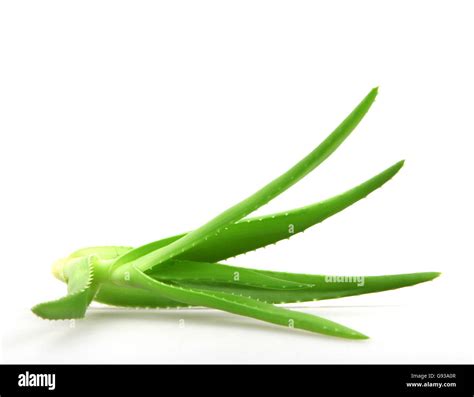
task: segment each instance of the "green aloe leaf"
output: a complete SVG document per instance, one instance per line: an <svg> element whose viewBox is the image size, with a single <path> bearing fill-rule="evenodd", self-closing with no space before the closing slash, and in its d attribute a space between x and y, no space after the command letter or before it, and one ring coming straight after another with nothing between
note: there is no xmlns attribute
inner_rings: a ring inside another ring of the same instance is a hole
<svg viewBox="0 0 474 397"><path fill-rule="evenodd" d="M229 312L234 314L241 315L283 326L310 331L327 335L351 339L366 339L369 338L359 332L342 325L320 317L304 313L294 311L275 306L247 297L216 291L205 291L205 290L186 288L161 282L150 277L136 268L131 268L130 281L132 285L158 294L167 298L191 305L204 306Z"/></svg>
<svg viewBox="0 0 474 397"><path fill-rule="evenodd" d="M68 295L57 300L41 303L33 307L32 311L39 316L46 319L74 319L84 317L86 310L94 296L97 288L93 281L94 275L94 262L97 260L92 256L87 256L68 261L62 268L63 273L58 276L67 282L68 291Z"/></svg>
<svg viewBox="0 0 474 397"><path fill-rule="evenodd" d="M250 269L215 263L198 262L175 260L170 260L165 263L156 270L147 273L152 277L162 281L184 282L189 281L218 284L220 283L241 286L245 286L273 290L290 290L312 288L312 283L304 283L287 280L283 280L261 272Z"/></svg>
<svg viewBox="0 0 474 397"><path fill-rule="evenodd" d="M350 134L364 117L374 101L378 91L375 87L330 135L310 153L289 170L246 199L228 209L217 216L210 221L179 239L165 246L138 258L132 253L126 254L117 260L115 266L116 270L133 259L134 266L142 270L148 270L187 251L213 236L222 232L225 228L253 212L286 190L312 171L334 152Z"/></svg>

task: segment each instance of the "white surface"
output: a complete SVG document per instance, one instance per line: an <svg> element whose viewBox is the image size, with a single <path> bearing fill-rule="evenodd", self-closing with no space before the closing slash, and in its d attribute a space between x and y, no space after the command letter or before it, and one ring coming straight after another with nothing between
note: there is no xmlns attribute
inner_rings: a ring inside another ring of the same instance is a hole
<svg viewBox="0 0 474 397"><path fill-rule="evenodd" d="M2 2L0 9L0 109L2 189L2 360L9 362L466 362L472 361L472 210L474 54L471 49L473 2L402 1L391 5L374 1L293 2L267 1L214 2L96 1L79 2ZM236 264L287 271L342 274L382 274L440 270L444 275L433 282L403 290L316 304L311 310L371 335L369 341L349 342L279 328L256 321L207 310L133 313L118 310L92 309L88 317L71 328L69 322L47 322L34 317L27 309L36 303L63 295L65 287L50 276L50 263L82 246L113 244L137 245L193 228L278 175L319 143L375 84L381 86L379 98L356 132L324 165L258 213L267 213L308 204L343 190L371 176L400 159L408 160L402 172L379 192L300 236L231 261Z"/></svg>
<svg viewBox="0 0 474 397"><path fill-rule="evenodd" d="M88 321L47 323L24 315L16 320L15 335L5 337L5 361L13 363L230 363L443 363L471 363L471 358L468 351L461 349L458 339L468 340L472 335L463 329L456 331L456 338L452 337L453 328L462 312L453 313L449 308L416 306L405 307L389 306L376 307L370 306L324 306L318 309L296 308L307 312L322 315L333 320L353 325L357 329L369 332L373 339L365 341L348 341L295 331L207 309L152 311L93 309L88 313ZM440 323L440 312L448 313Z"/></svg>

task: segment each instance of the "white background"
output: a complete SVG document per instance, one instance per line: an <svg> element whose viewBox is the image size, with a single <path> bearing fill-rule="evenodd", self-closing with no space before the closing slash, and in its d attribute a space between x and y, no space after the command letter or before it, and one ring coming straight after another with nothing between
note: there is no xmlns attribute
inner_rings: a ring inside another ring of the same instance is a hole
<svg viewBox="0 0 474 397"><path fill-rule="evenodd" d="M473 192L472 185L474 132L472 118L474 103L473 3L469 1L220 1L95 1L3 1L0 7L0 80L2 295L2 361L7 362L157 362L467 363L472 361ZM234 259L231 263L268 269L325 274L369 275L438 270L444 274L433 282L397 291L305 305L301 310L331 318L371 336L368 341L346 341L282 328L213 310L159 311L126 311L94 306L85 320L78 321L73 329L68 321L50 322L35 317L28 309L38 302L63 296L66 288L50 275L50 263L78 248L91 245L138 245L196 227L286 170L319 143L375 85L380 85L379 97L366 118L342 147L315 172L261 210L261 214L302 206L347 189L403 158L407 163L398 176L367 199L289 241Z"/></svg>

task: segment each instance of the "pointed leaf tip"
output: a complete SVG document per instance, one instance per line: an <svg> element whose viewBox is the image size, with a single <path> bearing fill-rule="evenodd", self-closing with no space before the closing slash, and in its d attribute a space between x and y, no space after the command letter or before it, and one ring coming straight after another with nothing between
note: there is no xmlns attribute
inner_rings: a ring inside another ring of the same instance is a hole
<svg viewBox="0 0 474 397"><path fill-rule="evenodd" d="M366 335L359 332L358 331L355 335L354 333L354 339L361 340L365 340L370 339L370 337Z"/></svg>
<svg viewBox="0 0 474 397"><path fill-rule="evenodd" d="M404 165L405 164L405 160L401 160L399 161L393 165L394 166L392 167L397 169L397 171L401 169Z"/></svg>
<svg viewBox="0 0 474 397"><path fill-rule="evenodd" d="M430 272L426 273L427 275L427 279L430 279L428 280L427 281L435 280L434 279L442 275L442 273L440 272Z"/></svg>
<svg viewBox="0 0 474 397"><path fill-rule="evenodd" d="M379 87L378 86L373 88L372 88L368 94L367 97L372 99L373 101L378 94Z"/></svg>

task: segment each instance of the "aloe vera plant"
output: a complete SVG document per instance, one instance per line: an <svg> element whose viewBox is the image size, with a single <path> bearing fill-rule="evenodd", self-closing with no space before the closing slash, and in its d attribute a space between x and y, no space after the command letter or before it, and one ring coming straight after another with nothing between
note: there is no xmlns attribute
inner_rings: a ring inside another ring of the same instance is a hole
<svg viewBox="0 0 474 397"><path fill-rule="evenodd" d="M267 271L231 266L219 262L291 237L341 211L380 187L393 177L403 166L403 160L350 190L326 200L297 209L256 218L245 218L250 214L286 190L313 170L337 149L359 123L374 102L377 92L376 88L370 92L338 127L317 147L293 167L249 197L228 209L200 227L189 232L165 238L136 248L120 246L103 246L80 249L53 265L53 273L59 279L67 283L67 295L60 299L39 304L31 310L44 319L74 319L84 317L91 300L115 306L151 308L173 308L193 306L204 306L285 326L333 336L354 339L366 339L364 334L321 317L288 309L274 304L330 299L376 292L410 286L433 279L440 274L434 272L362 277L338 277Z"/></svg>

